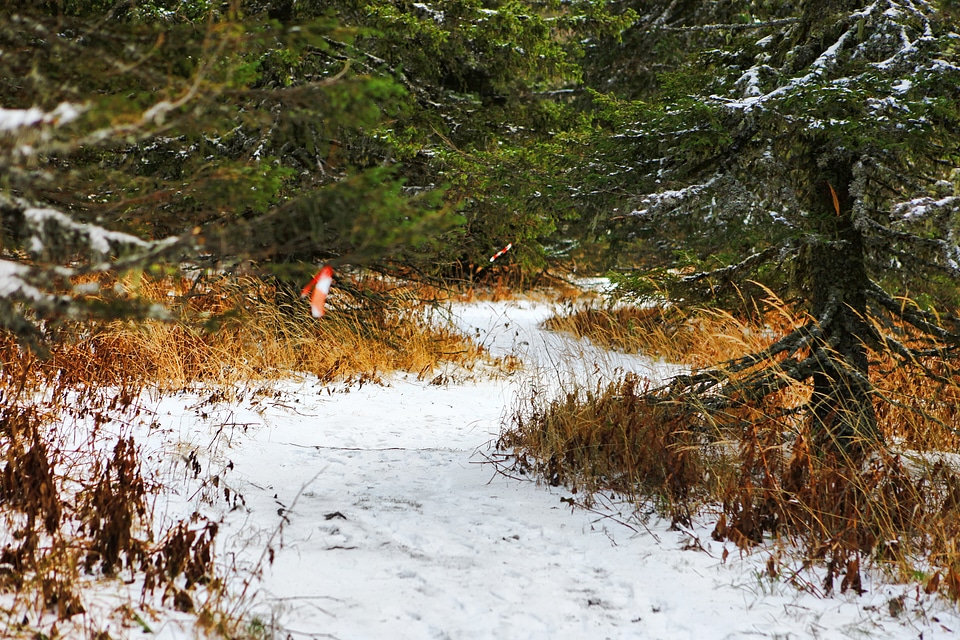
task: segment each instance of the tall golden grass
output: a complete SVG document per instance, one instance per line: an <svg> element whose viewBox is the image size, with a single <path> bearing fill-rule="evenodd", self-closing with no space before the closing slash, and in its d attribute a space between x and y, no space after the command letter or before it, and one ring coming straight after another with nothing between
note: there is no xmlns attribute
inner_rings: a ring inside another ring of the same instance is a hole
<svg viewBox="0 0 960 640"><path fill-rule="evenodd" d="M603 347L629 353L641 353L675 363L698 367L704 367L765 348L778 336L789 332L802 325L804 320L776 299L771 299L767 307L749 318L739 317L728 311L705 308L686 310L671 306L638 306L622 305L597 307L594 301L568 304L565 312L551 317L544 323L547 329L570 333L579 338L586 338Z"/></svg>
<svg viewBox="0 0 960 640"><path fill-rule="evenodd" d="M767 398L713 414L650 392L648 382L631 374L609 385L592 389L572 389L560 399L535 398L515 411L510 425L501 436L500 446L514 450L518 465L554 484L564 483L582 494L586 503L599 492L613 491L643 506L651 503L676 522L687 522L693 515L707 511L718 517L714 538L733 541L745 550L763 542L789 552L772 554L768 570L816 593L861 589L861 565L870 564L890 570L897 579L920 581L922 590L960 600L960 464L950 453L960 444L960 375L947 364L934 361L922 363L940 379L918 375L917 369L898 367L886 355L871 364L878 418L886 443L863 461L823 442L824 434L801 409L813 391L808 384L795 384ZM761 350L807 320L784 303L771 298L765 308L746 319L712 309L683 314L674 309L573 307L546 325L616 349L638 352L699 368ZM821 567L814 583L802 571L814 565Z"/></svg>
<svg viewBox="0 0 960 640"><path fill-rule="evenodd" d="M196 614L198 634L215 637L258 637L224 587L224 575L213 555L217 524L198 516L171 524L158 533L151 506L158 484L143 474L138 444L130 437L115 436L112 447L103 447L95 433L73 438L77 423L93 418L95 429L125 411L136 411L137 399L145 388L171 390L198 384L230 386L254 380L266 380L310 372L323 381L366 382L398 369L428 377L441 364L468 369L484 357L482 349L453 329L439 305L450 293L379 278L343 278L330 297L328 313L320 320L313 319L299 292L259 278L223 276L209 279L140 278L119 282L100 282L101 290L119 287L142 299L164 303L177 319L168 322L115 320L95 323L66 322L50 328L47 359L32 354L9 335L0 335L0 592L14 599L10 610L0 608L0 637L56 637L58 627L75 629L83 611L81 593L93 576L138 581L142 586L142 600L116 610L124 625L149 629L146 602L156 592L167 606ZM103 638L92 619L84 636Z"/></svg>
<svg viewBox="0 0 960 640"><path fill-rule="evenodd" d="M134 382L175 389L196 382L219 384L283 377L295 372L315 374L321 381L371 379L398 369L426 376L442 362L469 367L482 357L481 349L445 323L435 290L394 283L389 287L377 278L357 278L335 288L329 300L331 311L319 320L311 317L307 305L296 292L255 277L221 278L210 280L141 279L131 286L138 298L165 303L177 313L177 321L142 321L116 320L93 325L86 324L62 329L51 347L51 357L43 362L26 357L39 370L53 372L66 384L117 384ZM9 338L0 350L6 376L15 376L25 363L23 351Z"/></svg>

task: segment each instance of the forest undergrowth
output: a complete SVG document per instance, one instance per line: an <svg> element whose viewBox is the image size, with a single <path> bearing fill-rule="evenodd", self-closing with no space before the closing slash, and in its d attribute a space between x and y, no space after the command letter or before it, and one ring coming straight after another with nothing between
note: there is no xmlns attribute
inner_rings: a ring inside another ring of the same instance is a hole
<svg viewBox="0 0 960 640"><path fill-rule="evenodd" d="M159 605L194 616L202 632L219 637L258 637L235 594L228 594L224 572L214 556L218 524L198 514L180 521L160 523L153 507L166 479L146 470L140 445L131 434L133 423L143 412L142 394L211 386L223 400L242 394L243 386L300 374L313 374L323 383L364 384L398 369L429 377L442 362L466 373L482 360L495 367L504 365L486 358L481 348L451 329L440 304L456 293L377 277L343 277L329 301L335 311L316 321L299 292L259 278L218 276L209 278L130 280L98 283L100 287L123 287L138 297L163 303L177 319L170 321L65 322L48 328L45 354L36 355L9 337L0 338L0 630L2 637L54 638L80 620L87 620L84 635L102 640L111 637L93 617L85 617L82 592L94 581L112 580L132 594L115 612L126 626L150 631L150 613ZM178 465L197 477L201 461L191 458Z"/></svg>
<svg viewBox="0 0 960 640"><path fill-rule="evenodd" d="M877 417L885 442L861 456L831 445L803 409L813 391L809 385L793 384L760 401L739 403L721 412L701 411L671 400L665 389L654 389L650 381L631 372L611 384L569 389L559 397L532 396L516 407L498 445L514 452L516 467L554 485L567 485L587 507L614 495L633 504L638 517L655 512L684 528L696 517L712 518L714 540L734 542L743 552L760 549L767 553L766 578L785 581L816 594L864 590L862 571L871 566L893 579L917 584L917 593L938 593L960 602L960 457L954 453L960 444L960 374L943 361L918 363L938 373L935 379L883 358L870 363ZM586 338L613 349L642 353L696 369L760 351L807 320L786 304L775 298L743 315L713 309L683 313L672 307L570 305L547 322L546 327ZM904 603L890 602L894 616Z"/></svg>
<svg viewBox="0 0 960 640"><path fill-rule="evenodd" d="M481 362L502 370L517 363L495 361L446 322L444 302L510 298L508 285L447 290L379 277L350 277L339 280L330 301L332 312L315 321L297 291L256 277L148 279L103 283L166 304L176 321L65 323L51 328L44 358L5 338L0 344L0 515L5 533L0 541L0 615L5 636L58 637L57 625L83 617L82 591L91 581L113 580L130 587L131 601L116 610L128 625L150 630L150 607L169 607L195 617L201 631L211 636L253 638L258 633L214 556L217 523L200 516L160 524L152 510L164 479L145 471L142 451L130 433L143 392L213 387L227 400L244 384L310 372L323 383L365 384L400 369L426 379L443 363L468 374ZM952 454L960 443L960 377L943 365L938 385L888 361L872 365L877 393L894 402L876 403L886 445L863 460L826 453L800 410L811 390L796 384L763 401L707 417L649 395L651 382L632 373L605 387L570 389L561 398L529 397L516 410L498 445L514 451L519 468L576 491L584 505L612 493L631 501L639 514L653 508L682 527L703 514L715 518L714 538L768 553L767 576L818 594L863 589L862 569L879 566L897 579L915 582L919 593L939 593L960 602L960 461ZM756 351L806 320L787 305L775 300L745 317L714 309L682 314L674 308L597 307L597 299L566 288L548 294L568 306L546 324L613 349L642 353L695 368ZM110 638L91 618L86 636ZM197 460L185 460L188 472L199 473Z"/></svg>

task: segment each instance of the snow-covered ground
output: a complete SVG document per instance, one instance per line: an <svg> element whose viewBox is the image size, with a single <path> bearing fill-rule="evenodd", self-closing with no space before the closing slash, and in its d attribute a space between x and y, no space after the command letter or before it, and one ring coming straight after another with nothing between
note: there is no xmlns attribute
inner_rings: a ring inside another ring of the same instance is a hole
<svg viewBox="0 0 960 640"><path fill-rule="evenodd" d="M865 594L819 598L764 574L764 553L743 557L732 544L724 562L724 545L710 539L711 522L678 532L654 517L642 524L626 511L591 512L569 506L567 491L503 475L487 461L505 418L534 387L548 393L573 379L590 380L627 368L656 379L672 372L670 366L611 353L538 328L552 309L544 303L521 301L455 305L456 323L495 355L517 354L527 366L511 375L462 377L452 369L420 381L413 375L393 375L384 385L324 386L309 377L249 388L229 403L200 391L147 399L135 433L156 473L181 480L156 508L159 516L181 518L196 510L222 521L216 556L230 572L234 594L244 590L244 605L276 638L405 639L450 638L543 639L900 638L953 638L960 628L957 608L908 585L888 584L865 575ZM153 638L178 639L194 635L186 617L170 615L150 622ZM147 637L141 629L109 628L111 637ZM192 451L202 470L186 465Z"/></svg>

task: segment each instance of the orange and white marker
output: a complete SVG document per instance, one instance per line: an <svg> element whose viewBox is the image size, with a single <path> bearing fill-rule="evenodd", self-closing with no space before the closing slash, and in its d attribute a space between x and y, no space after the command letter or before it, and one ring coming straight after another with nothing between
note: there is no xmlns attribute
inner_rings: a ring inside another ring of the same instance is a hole
<svg viewBox="0 0 960 640"><path fill-rule="evenodd" d="M503 248L497 251L494 255L489 258L489 263L492 264L498 259L509 251L513 247L512 243L513 242L509 243ZM482 265L476 268L475 275L480 274L484 269L489 267L491 265Z"/></svg>
<svg viewBox="0 0 960 640"><path fill-rule="evenodd" d="M330 290L333 278L333 268L327 265L322 268L304 288L301 293L301 298L310 295L311 311L314 318L321 318L324 314L324 306L326 298ZM313 288L312 296L310 293L311 288Z"/></svg>
<svg viewBox="0 0 960 640"><path fill-rule="evenodd" d="M494 262L503 255L509 251L512 247L512 243L508 243L504 248L496 252L490 259L490 263Z"/></svg>

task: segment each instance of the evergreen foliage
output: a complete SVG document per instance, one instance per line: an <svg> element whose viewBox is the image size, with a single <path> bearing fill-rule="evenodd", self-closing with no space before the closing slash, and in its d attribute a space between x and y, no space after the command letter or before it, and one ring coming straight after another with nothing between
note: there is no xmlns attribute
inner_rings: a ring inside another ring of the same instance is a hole
<svg viewBox="0 0 960 640"><path fill-rule="evenodd" d="M792 2L401 2L251 0L212 4L205 0L120 3L80 0L3 5L0 83L4 290L0 310L2 325L27 338L46 317L160 313L117 290L95 291L75 278L189 263L222 267L251 259L281 275L303 276L305 261L402 266L427 274L474 274L498 248L514 243L510 258L529 274L591 233L607 251L606 260L627 267L621 290L637 296L666 294L676 302L728 303L768 291L802 301L813 320L768 351L674 388L685 399L723 391L709 402L720 405L765 396L791 381L814 381L812 409L838 442L877 438L868 375L870 351L896 354L904 364L949 356L955 341L949 310L955 305L958 256L954 234L957 209L958 41L951 7L915 0Z"/></svg>
<svg viewBox="0 0 960 640"><path fill-rule="evenodd" d="M620 208L607 222L616 249L649 267L622 278L622 287L640 296L663 290L675 301L721 301L724 296L761 293L750 281L760 281L783 296L803 300L812 322L761 353L674 383L670 395L716 410L761 398L797 381L813 381L814 391L809 408L828 439L848 451L854 441L878 442L868 370L868 352L893 353L902 364L918 365L927 357L948 358L958 343L953 317L936 315L932 305L954 309L956 264L955 220L960 207L956 179L960 39L947 15L922 0L816 3L751 3L748 14L731 14L733 3L716 3L710 12L693 3L671 3L641 27L662 47L683 43L684 50L671 49L663 72L642 74L646 86L631 86L619 72L613 76L615 92L595 93L596 129L581 140L592 159L582 177L589 209ZM906 327L896 336L891 319Z"/></svg>
<svg viewBox="0 0 960 640"><path fill-rule="evenodd" d="M522 3L291 2L287 0L211 3L205 0L120 3L78 0L72 2L4 3L0 28L0 104L4 107L0 144L4 287L0 323L26 339L44 318L126 314L163 315L158 307L140 308L126 294L76 287L76 277L156 268L159 263L227 267L251 259L279 274L303 276L302 262L412 267L429 274L466 272L509 241L527 269L542 264L542 245L563 213L535 197L543 155L554 152L548 135L569 116L551 90L578 78L573 47L560 36L578 20L598 32L616 27L589 3L553 3L535 9Z"/></svg>

